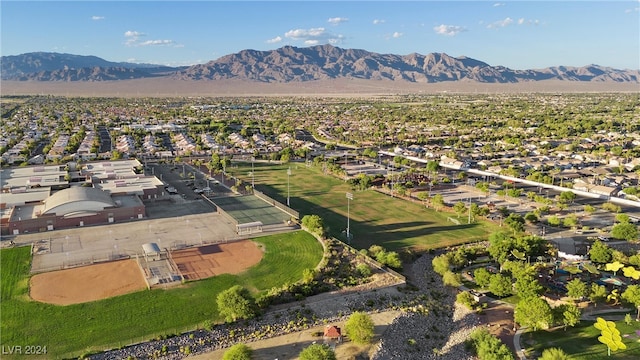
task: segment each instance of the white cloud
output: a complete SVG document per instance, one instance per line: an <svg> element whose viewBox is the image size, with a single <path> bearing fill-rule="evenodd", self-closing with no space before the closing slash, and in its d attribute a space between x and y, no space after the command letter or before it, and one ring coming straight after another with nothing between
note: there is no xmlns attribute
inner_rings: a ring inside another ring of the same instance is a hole
<svg viewBox="0 0 640 360"><path fill-rule="evenodd" d="M103 16L95 16L95 15L90 18L95 21L103 20L106 18Z"/></svg>
<svg viewBox="0 0 640 360"><path fill-rule="evenodd" d="M137 31L133 31L129 30L124 33L124 36L130 38L137 38L141 36L143 36L146 34Z"/></svg>
<svg viewBox="0 0 640 360"><path fill-rule="evenodd" d="M125 44L127 46L133 47L156 46L169 46L178 48L179 47L185 47L181 44L176 44L174 40L162 39L156 39L143 41L139 41L140 37L146 36L146 34L136 31L129 30L124 33L125 39L126 37Z"/></svg>
<svg viewBox="0 0 640 360"><path fill-rule="evenodd" d="M348 21L349 20L348 18L334 17L335 18L330 18L329 17L328 22L334 25L337 25Z"/></svg>
<svg viewBox="0 0 640 360"><path fill-rule="evenodd" d="M277 43L278 43L282 42L282 38L279 36L274 37L276 38L268 39L266 42L270 44Z"/></svg>
<svg viewBox="0 0 640 360"><path fill-rule="evenodd" d="M509 17L508 17L503 20L496 21L488 25L487 28L500 28L508 26L513 23L513 19L512 19Z"/></svg>
<svg viewBox="0 0 640 360"><path fill-rule="evenodd" d="M163 46L174 45L174 41L172 40L148 40L137 44L137 46Z"/></svg>
<svg viewBox="0 0 640 360"><path fill-rule="evenodd" d="M146 35L142 33L137 31L136 31L129 30L124 33L125 39L126 37L125 44L127 46L135 46L138 41L139 37Z"/></svg>
<svg viewBox="0 0 640 360"><path fill-rule="evenodd" d="M535 20L531 19L520 18L517 23L519 24L517 25L539 25L540 21L536 19Z"/></svg>
<svg viewBox="0 0 640 360"><path fill-rule="evenodd" d="M385 23L386 21L382 19L374 19L373 22L374 25L377 25Z"/></svg>
<svg viewBox="0 0 640 360"><path fill-rule="evenodd" d="M467 31L465 30L467 29L461 26L440 24L442 25L436 26L433 28L436 33L440 35L450 36L454 36L461 32Z"/></svg>
<svg viewBox="0 0 640 360"><path fill-rule="evenodd" d="M496 7L505 6L505 3L495 3L494 2L493 7Z"/></svg>
<svg viewBox="0 0 640 360"><path fill-rule="evenodd" d="M625 12L626 13L640 12L640 7L636 7L634 8L626 9Z"/></svg>
<svg viewBox="0 0 640 360"><path fill-rule="evenodd" d="M303 29L296 29L288 31L283 35L287 38L296 41L301 41L307 44L312 45L320 43L326 43L337 44L341 43L345 36L338 34L334 34L328 31L322 27L317 28Z"/></svg>
<svg viewBox="0 0 640 360"><path fill-rule="evenodd" d="M404 33L398 32L394 32L392 35L393 38L399 38L404 35L402 34Z"/></svg>

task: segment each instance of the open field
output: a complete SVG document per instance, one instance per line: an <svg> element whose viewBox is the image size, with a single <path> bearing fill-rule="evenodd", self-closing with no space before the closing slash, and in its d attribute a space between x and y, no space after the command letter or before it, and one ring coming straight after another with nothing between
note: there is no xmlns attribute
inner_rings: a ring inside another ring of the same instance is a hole
<svg viewBox="0 0 640 360"><path fill-rule="evenodd" d="M26 95L46 95L96 97L162 97L185 96L236 97L267 96L297 96L368 97L382 95L444 93L497 93L600 92L638 92L638 85L634 83L560 81L552 80L510 84L467 82L416 83L399 81L349 79L325 80L284 83L266 83L237 80L191 81L156 78L112 81L89 82L75 81L69 82L49 81L2 81L1 96Z"/></svg>
<svg viewBox="0 0 640 360"><path fill-rule="evenodd" d="M346 192L352 192L355 198L350 203L350 232L354 235L351 244L357 248L367 248L373 244L379 244L390 250L409 248L420 250L443 247L473 241L486 239L490 233L499 229L495 224L488 222L456 225L446 220L453 215L428 209L417 203L413 203L388 196L372 190L354 192L345 182L323 174L320 169L297 163L278 165L255 163L255 187L277 200L285 203L287 194L287 170L290 166L293 172L289 180L291 208L300 212L300 216L315 214L322 218L331 235L339 239L345 240L344 231L347 225L347 205ZM233 172L248 182L252 180L246 177L252 165L240 163Z"/></svg>
<svg viewBox="0 0 640 360"><path fill-rule="evenodd" d="M68 305L94 301L146 289L147 287L140 268L134 259L101 263L83 267L55 271L34 275L30 281L30 295L33 300L58 305Z"/></svg>
<svg viewBox="0 0 640 360"><path fill-rule="evenodd" d="M619 359L630 360L640 358L640 336L636 333L640 328L640 324L634 321L630 325L626 325L623 321L615 321L617 329L619 330L627 349L612 352L610 358L607 354L607 346L599 342L597 338L600 336L600 330L596 329L593 325L596 321L583 320L573 328L568 328L566 332L561 329L557 329L553 331L538 331L534 333L525 333L521 338L522 348L531 350L531 342L536 352L540 353L543 349L551 347L558 347L564 350L572 359L581 360ZM602 316L606 319L608 316Z"/></svg>
<svg viewBox="0 0 640 360"><path fill-rule="evenodd" d="M237 284L251 289L256 295L272 287L299 280L304 269L316 267L322 256L322 245L306 232L299 231L253 239L264 249L264 255L259 264L238 275L226 274L187 284L169 290L157 289L142 291L93 302L64 306L59 306L32 301L28 296L29 271L31 255L29 247L23 247L1 250L1 298L0 311L2 316L0 342L3 346L34 345L47 346L48 358L74 357L89 351L117 347L136 342L145 341L160 335L181 332L198 327L207 319L220 320L215 299L218 293Z"/></svg>

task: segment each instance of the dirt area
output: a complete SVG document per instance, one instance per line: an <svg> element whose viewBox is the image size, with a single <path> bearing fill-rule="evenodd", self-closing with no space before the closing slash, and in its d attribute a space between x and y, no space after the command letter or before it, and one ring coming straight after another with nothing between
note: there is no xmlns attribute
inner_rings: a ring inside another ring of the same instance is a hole
<svg viewBox="0 0 640 360"><path fill-rule="evenodd" d="M486 326L490 333L496 336L511 349L511 351L515 354L514 344L513 340L515 332L513 329L514 327L513 314L513 308L511 305L503 304L490 304L488 308L484 310L483 314L479 316L482 324Z"/></svg>
<svg viewBox="0 0 640 360"><path fill-rule="evenodd" d="M246 344L254 350L253 355L253 360L296 359L301 351L306 347L315 342L320 343L324 342L322 336L314 336L315 333L324 331L324 326L317 326L306 330L263 340L248 343ZM337 359L369 359L370 355L375 348L376 344L388 326L400 313L400 311L387 311L383 312L370 314L375 325L375 336L372 345L357 345L347 341L339 344L335 348L336 355ZM221 359L226 349L222 349L204 354L189 357L190 360ZM344 322L336 322L327 325L335 325L344 330Z"/></svg>
<svg viewBox="0 0 640 360"><path fill-rule="evenodd" d="M38 274L33 276L30 281L30 297L37 301L59 305L67 305L93 301L146 289L146 284L139 267L135 260L121 260L76 268Z"/></svg>
<svg viewBox="0 0 640 360"><path fill-rule="evenodd" d="M263 254L261 250L252 240L241 241L221 244L210 245L194 248L176 251L171 253L174 262L186 280L197 280L212 277L223 273L234 274L240 273L246 269L259 263L262 258Z"/></svg>
<svg viewBox="0 0 640 360"><path fill-rule="evenodd" d="M637 91L637 83L584 82L553 80L507 84L468 82L414 83L403 81L389 81L358 79L336 79L286 83L265 83L235 79L208 81L196 81L174 80L163 78L153 78L151 79L139 79L91 82L85 81L60 82L48 81L2 81L1 95L46 94L65 96L80 96L149 97L202 96L214 97L218 96L237 97L258 96L317 96L362 97L384 94L457 92L482 93L560 92L595 92L618 91Z"/></svg>

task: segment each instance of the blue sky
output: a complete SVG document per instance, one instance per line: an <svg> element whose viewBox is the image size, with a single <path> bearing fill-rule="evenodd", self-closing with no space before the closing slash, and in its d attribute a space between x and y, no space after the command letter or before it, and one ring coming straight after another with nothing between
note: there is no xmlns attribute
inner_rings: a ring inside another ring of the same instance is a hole
<svg viewBox="0 0 640 360"><path fill-rule="evenodd" d="M558 65L579 66L594 64L619 68L640 69L640 1L410 1L193 1L189 2L161 1L19 1L3 0L0 4L1 28L1 55L11 55L39 51L99 56L107 60L155 63L175 66L202 63L246 49L271 50L287 45L302 47L329 43L342 48L357 48L379 53L399 54L444 52L452 56L468 56L495 66L500 65L516 69L539 68Z"/></svg>

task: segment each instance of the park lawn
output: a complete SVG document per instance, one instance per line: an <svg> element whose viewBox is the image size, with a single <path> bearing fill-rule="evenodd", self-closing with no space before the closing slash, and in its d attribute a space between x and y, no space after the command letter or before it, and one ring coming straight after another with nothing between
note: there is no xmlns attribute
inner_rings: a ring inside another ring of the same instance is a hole
<svg viewBox="0 0 640 360"><path fill-rule="evenodd" d="M162 335L175 334L201 327L205 320L220 321L215 298L218 293L235 285L241 285L253 290L255 296L271 287L299 280L305 268L314 268L321 261L323 251L322 246L312 235L303 231L274 235L253 239L265 247L264 257L258 265L239 275L224 275L186 284L166 290L160 289L147 290L93 302L66 306L58 306L31 301L28 295L28 287L30 263L30 249L26 247L0 250L2 299L0 309L2 320L0 327L0 343L6 346L17 345L36 345L47 346L48 358L75 357L88 352L122 346L151 339Z"/></svg>
<svg viewBox="0 0 640 360"><path fill-rule="evenodd" d="M529 355L533 351L539 355L544 349L554 347L560 348L570 355L570 359L583 360L588 360L623 359L634 360L640 358L640 337L635 332L640 329L640 323L633 321L631 325L627 325L622 321L615 321L617 328L623 337L623 342L628 348L624 350L612 351L611 356L607 356L607 346L599 342L597 338L600 336L600 330L596 329L593 325L595 321L582 320L575 328L568 328L566 332L562 328L552 331L540 331L524 334L521 340L523 347L527 348ZM625 334L630 336L624 338Z"/></svg>
<svg viewBox="0 0 640 360"><path fill-rule="evenodd" d="M254 163L254 173L256 188L286 205L287 191L289 191L291 208L300 212L300 216L316 214L322 218L330 236L346 241L345 231L347 226L347 205L346 193L351 192L354 197L349 206L350 232L354 235L350 244L357 248L367 248L374 244L379 244L389 250L409 249L421 251L487 239L489 234L498 230L498 226L490 222L480 221L466 225L463 218L459 226L448 220L454 214L428 209L420 204L388 196L373 190L355 191L345 182L322 173L321 169L301 163L276 164ZM245 183L251 183L251 163L239 163L233 170ZM287 170L290 166L292 175L288 179Z"/></svg>

